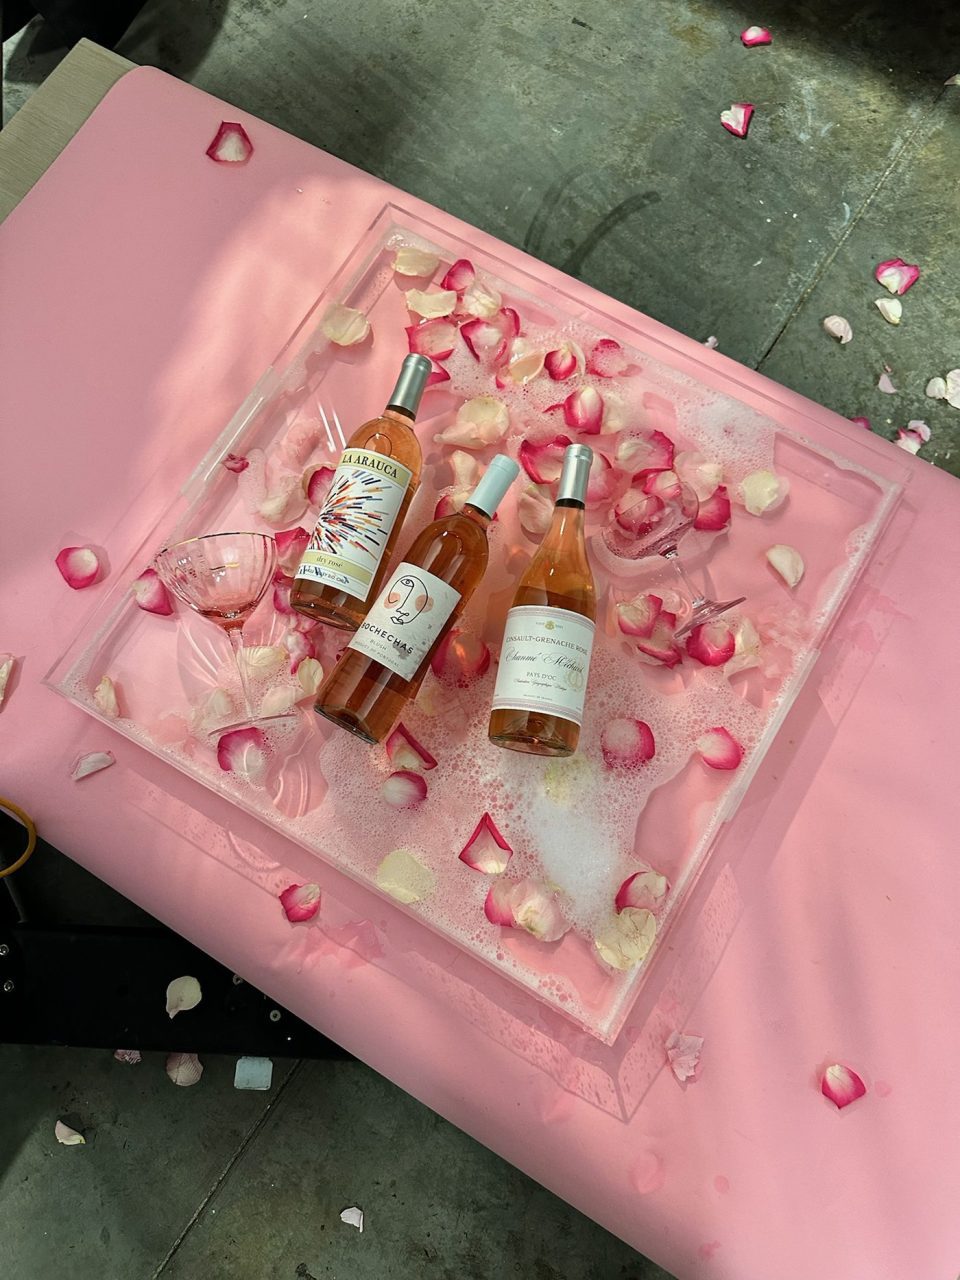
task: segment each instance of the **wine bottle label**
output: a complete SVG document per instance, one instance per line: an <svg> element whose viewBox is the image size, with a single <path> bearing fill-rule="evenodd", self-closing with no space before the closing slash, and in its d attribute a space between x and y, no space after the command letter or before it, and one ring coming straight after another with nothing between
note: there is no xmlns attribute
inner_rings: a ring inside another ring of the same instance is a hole
<svg viewBox="0 0 960 1280"><path fill-rule="evenodd" d="M347 449L343 453L320 511L313 534L294 576L336 588L361 601L366 601L412 477L412 472L394 459L365 449Z"/></svg>
<svg viewBox="0 0 960 1280"><path fill-rule="evenodd" d="M403 562L397 567L347 646L376 661L407 680L413 679L434 643L442 632L462 596L452 586L420 566Z"/></svg>
<svg viewBox="0 0 960 1280"><path fill-rule="evenodd" d="M514 606L508 613L498 669L492 708L529 711L557 716L581 725L595 627L592 620L569 610L545 606Z"/></svg>

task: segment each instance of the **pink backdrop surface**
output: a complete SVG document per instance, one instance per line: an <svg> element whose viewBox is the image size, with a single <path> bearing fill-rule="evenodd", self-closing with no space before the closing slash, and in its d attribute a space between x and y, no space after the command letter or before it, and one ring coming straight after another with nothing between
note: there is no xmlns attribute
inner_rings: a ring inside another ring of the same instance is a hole
<svg viewBox="0 0 960 1280"><path fill-rule="evenodd" d="M605 1047L410 919L216 796L86 717L40 683L106 587L71 593L52 564L64 544L102 545L112 566L123 564L333 273L357 236L396 190L159 72L143 68L125 76L43 179L0 228L0 417L5 445L0 513L1 646L22 658L0 717L0 790L33 813L47 839L418 1098L679 1276L729 1280L952 1279L960 1266L960 1094L952 1080L960 1033L955 1013L960 967L955 924L960 898L956 799L943 763L956 760L957 682L954 653L960 621L955 565L960 543L960 490L953 479L912 458L906 496L808 682L615 1046ZM712 352L709 379L834 448L838 418ZM641 328L679 368L705 359L700 346L542 265L536 273ZM682 1087L663 1064L662 1041L675 1026L705 1036L701 1078ZM222 118L244 121L257 150L245 168L214 166L203 153ZM851 1064L867 1081L868 1095L840 1113L818 1093L819 1070L834 1059ZM319 878L325 905L314 925L291 928L275 901L280 886ZM405 205L531 269L525 256L404 195ZM68 771L78 752L108 747L117 766L74 785ZM892 445L869 442L882 460Z"/></svg>

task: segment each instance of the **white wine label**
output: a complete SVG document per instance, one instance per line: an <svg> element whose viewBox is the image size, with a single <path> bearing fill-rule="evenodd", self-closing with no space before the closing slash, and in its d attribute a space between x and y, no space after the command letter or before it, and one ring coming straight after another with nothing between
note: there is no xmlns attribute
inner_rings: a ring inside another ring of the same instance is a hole
<svg viewBox="0 0 960 1280"><path fill-rule="evenodd" d="M498 668L492 709L524 710L558 716L581 725L595 627L592 620L569 610L544 606L515 606L508 613Z"/></svg>
<svg viewBox="0 0 960 1280"><path fill-rule="evenodd" d="M314 532L294 576L337 588L361 601L366 600L412 477L412 471L390 457L363 449L348 449L343 452L318 518Z"/></svg>
<svg viewBox="0 0 960 1280"><path fill-rule="evenodd" d="M380 596L372 606L348 646L381 664L407 680L413 680L430 649L443 630L461 597L453 587L420 566L402 562L391 575Z"/></svg>

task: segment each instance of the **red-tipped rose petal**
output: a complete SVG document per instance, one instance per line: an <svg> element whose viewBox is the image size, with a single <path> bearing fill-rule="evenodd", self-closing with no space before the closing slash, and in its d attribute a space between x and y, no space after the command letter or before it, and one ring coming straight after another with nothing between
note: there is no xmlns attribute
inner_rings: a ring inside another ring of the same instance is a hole
<svg viewBox="0 0 960 1280"><path fill-rule="evenodd" d="M665 1042L665 1050L668 1061L675 1076L679 1082L683 1083L698 1076L701 1052L704 1041L703 1037L684 1034L674 1031Z"/></svg>
<svg viewBox="0 0 960 1280"><path fill-rule="evenodd" d="M101 572L101 565L98 557L92 547L69 547L61 550L54 561L63 578L71 588L78 590L90 586L98 580Z"/></svg>
<svg viewBox="0 0 960 1280"><path fill-rule="evenodd" d="M567 436L559 435L552 439L542 442L535 442L525 438L519 446L518 457L521 465L534 484L550 484L558 479L561 473L564 452L571 442Z"/></svg>
<svg viewBox="0 0 960 1280"><path fill-rule="evenodd" d="M309 543L310 535L300 525L293 528L277 532L274 536L276 547L279 567L286 575L293 575L298 567L304 553Z"/></svg>
<svg viewBox="0 0 960 1280"><path fill-rule="evenodd" d="M419 742L401 722L396 727L386 739L385 746L389 762L394 769L418 772L424 772L434 769L437 765L437 760Z"/></svg>
<svg viewBox="0 0 960 1280"><path fill-rule="evenodd" d="M295 923L307 921L315 917L321 905L321 894L319 886L313 882L306 884L291 884L279 894L279 900L288 921Z"/></svg>
<svg viewBox="0 0 960 1280"><path fill-rule="evenodd" d="M507 348L507 339L499 325L490 320L477 318L464 323L460 328L460 332L467 346L474 358L480 361L482 357L491 357L496 364L505 355Z"/></svg>
<svg viewBox="0 0 960 1280"><path fill-rule="evenodd" d="M651 869L634 873L623 882L616 895L615 906L618 913L628 908L649 910L655 913L662 907L670 886L666 877Z"/></svg>
<svg viewBox="0 0 960 1280"><path fill-rule="evenodd" d="M875 279L892 294L901 295L907 292L919 278L920 270L917 265L906 263L902 258L896 258L880 263L875 270Z"/></svg>
<svg viewBox="0 0 960 1280"><path fill-rule="evenodd" d="M434 360L443 360L451 355L455 346L457 327L451 320L441 318L424 321L418 325L405 327L410 352L427 356Z"/></svg>
<svg viewBox="0 0 960 1280"><path fill-rule="evenodd" d="M244 471L249 465L249 460L245 456L228 453L221 461L221 465L227 470L238 474Z"/></svg>
<svg viewBox="0 0 960 1280"><path fill-rule="evenodd" d="M262 732L256 726L229 731L218 738L217 759L221 770L235 773L252 781L259 779L265 771L267 763L266 741Z"/></svg>
<svg viewBox="0 0 960 1280"><path fill-rule="evenodd" d="M493 924L505 927L515 927L515 918L511 898L514 882L508 879L497 879L489 890L484 903L484 912L487 919Z"/></svg>
<svg viewBox="0 0 960 1280"><path fill-rule="evenodd" d="M452 290L462 295L474 283L477 273L472 263L466 259L458 259L453 263L444 276L440 285L441 290Z"/></svg>
<svg viewBox="0 0 960 1280"><path fill-rule="evenodd" d="M71 772L71 778L76 781L109 767L115 763L115 757L111 751L97 751L82 755L75 760Z"/></svg>
<svg viewBox="0 0 960 1280"><path fill-rule="evenodd" d="M662 497L655 495L648 495L631 487L623 494L614 507L614 518L620 529L639 538L649 533L658 524L665 505Z"/></svg>
<svg viewBox="0 0 960 1280"><path fill-rule="evenodd" d="M723 619L716 619L699 625L692 630L686 639L686 651L692 658L706 666L721 666L733 656L735 649L735 638L733 632Z"/></svg>
<svg viewBox="0 0 960 1280"><path fill-rule="evenodd" d="M554 509L553 501L548 491L537 485L527 485L517 501L517 512L519 521L524 533L533 538L543 537L549 527Z"/></svg>
<svg viewBox="0 0 960 1280"><path fill-rule="evenodd" d="M431 669L437 677L446 683L465 687L485 674L491 663L490 650L482 639L454 628L443 639L431 658Z"/></svg>
<svg viewBox="0 0 960 1280"><path fill-rule="evenodd" d="M745 47L752 47L764 45L769 45L772 41L772 36L770 32L767 28L759 26L751 26L741 32L740 39Z"/></svg>
<svg viewBox="0 0 960 1280"><path fill-rule="evenodd" d="M599 339L587 357L586 364L587 372L603 378L612 378L627 376L637 371L618 342L609 338Z"/></svg>
<svg viewBox="0 0 960 1280"><path fill-rule="evenodd" d="M506 337L509 339L519 336L521 328L519 315L515 309L510 307L502 307L498 313L497 322L503 330Z"/></svg>
<svg viewBox="0 0 960 1280"><path fill-rule="evenodd" d="M848 418L848 420L866 430L872 430L872 426L870 421L868 418L861 416L856 416Z"/></svg>
<svg viewBox="0 0 960 1280"><path fill-rule="evenodd" d="M645 494L658 497L665 501L669 501L679 496L681 489L680 479L674 470L658 470L649 472L644 477L642 487Z"/></svg>
<svg viewBox="0 0 960 1280"><path fill-rule="evenodd" d="M387 803L396 809L408 809L416 807L426 798L428 789L426 781L421 774L410 770L399 770L390 774L384 782L381 789L381 797Z"/></svg>
<svg viewBox="0 0 960 1280"><path fill-rule="evenodd" d="M335 473L335 469L327 464L310 465L303 473L301 485L304 494L310 506L319 506L326 496L331 482ZM278 554L280 549L278 544Z"/></svg>
<svg viewBox="0 0 960 1280"><path fill-rule="evenodd" d="M821 1093L838 1107L842 1109L857 1099L865 1095L867 1090L862 1078L850 1068L840 1063L835 1063L826 1067L821 1077Z"/></svg>
<svg viewBox="0 0 960 1280"><path fill-rule="evenodd" d="M550 378L555 381L564 381L577 373L584 363L583 353L576 343L566 342L556 349L549 351L545 357L544 366Z"/></svg>
<svg viewBox="0 0 960 1280"><path fill-rule="evenodd" d="M602 396L595 388L588 386L577 389L571 393L563 403L563 416L565 424L570 428L579 432L590 435L599 434L602 426L604 402Z"/></svg>
<svg viewBox="0 0 960 1280"><path fill-rule="evenodd" d="M489 814L485 811L467 843L459 855L460 860L473 869L485 874L498 875L505 870L513 854L513 850L499 831Z"/></svg>
<svg viewBox="0 0 960 1280"><path fill-rule="evenodd" d="M616 605L618 627L623 634L633 637L650 638L663 606L662 598L651 593L643 593L628 601L621 602Z"/></svg>
<svg viewBox="0 0 960 1280"><path fill-rule="evenodd" d="M290 602L290 597L293 585L292 580L279 573L274 581L273 598L273 605L276 612L291 617L302 616L297 615Z"/></svg>
<svg viewBox="0 0 960 1280"><path fill-rule="evenodd" d="M735 770L743 759L743 748L724 727L714 727L697 739L696 748L703 762L711 768L723 771Z"/></svg>
<svg viewBox="0 0 960 1280"><path fill-rule="evenodd" d="M162 616L170 616L173 612L173 605L171 597L155 569L147 567L131 585L136 604L142 610Z"/></svg>
<svg viewBox="0 0 960 1280"><path fill-rule="evenodd" d="M626 471L630 472L635 479L650 472L670 470L673 466L675 454L674 442L660 430L649 432L634 431L624 435L618 442L615 457L616 465Z"/></svg>
<svg viewBox="0 0 960 1280"><path fill-rule="evenodd" d="M297 674L300 665L306 658L317 658L316 644L313 639L298 628L294 627L286 631L283 638L283 644L290 658L289 670L292 675Z"/></svg>
<svg viewBox="0 0 960 1280"><path fill-rule="evenodd" d="M427 387L443 383L450 380L450 375L444 367L433 360L431 372L428 376L426 382Z"/></svg>
<svg viewBox="0 0 960 1280"><path fill-rule="evenodd" d="M730 524L731 516L731 503L725 486L719 485L712 495L700 504L697 516L694 522L694 529L701 531L718 531L724 529Z"/></svg>
<svg viewBox="0 0 960 1280"><path fill-rule="evenodd" d="M675 620L674 615L664 612L657 619L649 638L637 638L636 643L637 650L654 661L671 668L682 662L682 652L674 634Z"/></svg>
<svg viewBox="0 0 960 1280"><path fill-rule="evenodd" d="M242 165L248 161L254 150L253 145L241 123L222 121L214 138L206 150L206 155L217 163Z"/></svg>
<svg viewBox="0 0 960 1280"><path fill-rule="evenodd" d="M648 724L638 719L627 717L620 717L607 722L601 734L601 750L605 764L610 768L636 768L653 758L656 750L654 736Z"/></svg>
<svg viewBox="0 0 960 1280"><path fill-rule="evenodd" d="M465 315L488 320L496 316L500 311L502 299L498 291L478 278L463 293L460 310Z"/></svg>
<svg viewBox="0 0 960 1280"><path fill-rule="evenodd" d="M708 458L698 451L684 451L677 454L674 461L673 469L683 482L689 485L696 495L698 501L706 501L723 482L723 464Z"/></svg>
<svg viewBox="0 0 960 1280"><path fill-rule="evenodd" d="M754 105L749 103L734 103L730 108L721 112L721 123L726 130L738 138L746 138L749 128L751 118L754 112Z"/></svg>
<svg viewBox="0 0 960 1280"><path fill-rule="evenodd" d="M527 878L515 881L502 878L495 882L488 894L484 906L485 916L494 924L523 929L541 941L555 941L562 938L571 926L564 918L554 892L540 882Z"/></svg>
<svg viewBox="0 0 960 1280"><path fill-rule="evenodd" d="M609 503L621 484L621 473L614 469L608 459L600 453L594 450L585 497L587 506Z"/></svg>
<svg viewBox="0 0 960 1280"><path fill-rule="evenodd" d="M471 489L461 488L449 493L443 494L439 499L434 509L433 519L437 520L461 512L472 491Z"/></svg>

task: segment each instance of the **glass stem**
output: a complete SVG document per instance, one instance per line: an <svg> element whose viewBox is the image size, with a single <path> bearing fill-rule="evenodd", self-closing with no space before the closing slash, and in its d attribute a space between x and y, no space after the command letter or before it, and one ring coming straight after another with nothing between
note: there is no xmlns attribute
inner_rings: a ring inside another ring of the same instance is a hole
<svg viewBox="0 0 960 1280"><path fill-rule="evenodd" d="M246 717L248 722L252 723L256 718L252 702L248 681L248 675L243 655L244 647L242 633L242 626L237 625L227 629L228 637L233 651L243 698Z"/></svg>
<svg viewBox="0 0 960 1280"><path fill-rule="evenodd" d="M662 556L672 565L686 593L690 597L692 611L706 603L706 599L691 581L683 566L678 548L675 546L662 552Z"/></svg>

